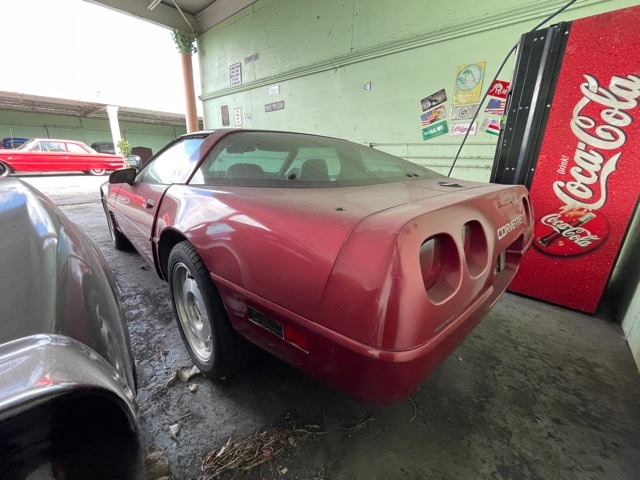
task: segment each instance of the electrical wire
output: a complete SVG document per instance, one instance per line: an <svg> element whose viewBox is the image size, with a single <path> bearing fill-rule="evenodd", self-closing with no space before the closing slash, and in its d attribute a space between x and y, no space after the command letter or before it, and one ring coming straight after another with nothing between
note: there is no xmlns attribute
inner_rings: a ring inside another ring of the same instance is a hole
<svg viewBox="0 0 640 480"><path fill-rule="evenodd" d="M519 44L519 42L513 46L505 56L496 74L486 90L472 119L457 152L447 175L447 177L450 177L456 164L462 150L471 131L473 124L476 120L480 111L480 106L483 104L487 97L491 86L497 79L509 58L517 48ZM551 14L531 29L528 33L534 32L547 22L561 13L577 1L578 0L571 0L562 7Z"/></svg>

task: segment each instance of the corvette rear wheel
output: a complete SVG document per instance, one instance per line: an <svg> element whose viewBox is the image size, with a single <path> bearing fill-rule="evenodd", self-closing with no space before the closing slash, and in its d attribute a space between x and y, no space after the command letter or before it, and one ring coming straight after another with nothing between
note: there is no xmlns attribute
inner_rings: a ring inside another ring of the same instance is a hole
<svg viewBox="0 0 640 480"><path fill-rule="evenodd" d="M250 349L248 342L234 331L221 298L204 263L193 245L186 240L175 246L170 253L168 269L169 276L168 280L174 312L181 335L193 363L207 376L218 379L223 378L233 373L246 363Z"/></svg>
<svg viewBox="0 0 640 480"><path fill-rule="evenodd" d="M101 176L105 174L106 173L106 169L91 169L84 173L86 173L96 176Z"/></svg>

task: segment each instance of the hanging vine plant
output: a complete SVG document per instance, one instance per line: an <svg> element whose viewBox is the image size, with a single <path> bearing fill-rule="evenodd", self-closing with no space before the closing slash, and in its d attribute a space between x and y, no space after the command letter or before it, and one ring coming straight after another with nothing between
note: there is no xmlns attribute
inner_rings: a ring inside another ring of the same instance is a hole
<svg viewBox="0 0 640 480"><path fill-rule="evenodd" d="M172 32L172 36L175 43L179 52L192 54L198 52L195 44L196 38L196 34L182 31L183 30L174 29Z"/></svg>

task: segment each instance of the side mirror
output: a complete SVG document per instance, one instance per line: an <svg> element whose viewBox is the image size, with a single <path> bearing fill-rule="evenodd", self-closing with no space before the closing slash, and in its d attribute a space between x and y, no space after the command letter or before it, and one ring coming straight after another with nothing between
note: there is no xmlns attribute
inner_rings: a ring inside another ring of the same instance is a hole
<svg viewBox="0 0 640 480"><path fill-rule="evenodd" d="M134 183L137 172L136 168L126 168L124 169L116 170L110 174L109 179L109 184L117 184L126 183L130 185Z"/></svg>

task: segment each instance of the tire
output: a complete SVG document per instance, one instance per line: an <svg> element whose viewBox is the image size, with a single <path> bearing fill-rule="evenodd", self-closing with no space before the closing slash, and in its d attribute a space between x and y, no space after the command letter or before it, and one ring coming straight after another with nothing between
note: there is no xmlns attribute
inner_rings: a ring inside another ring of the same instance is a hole
<svg viewBox="0 0 640 480"><path fill-rule="evenodd" d="M10 175L12 173L11 168L2 162L0 160L0 178L6 177Z"/></svg>
<svg viewBox="0 0 640 480"><path fill-rule="evenodd" d="M105 174L106 173L106 169L91 169L84 173L86 173L96 176L101 176Z"/></svg>
<svg viewBox="0 0 640 480"><path fill-rule="evenodd" d="M131 251L133 247L129 240L123 233L118 230L113 221L112 215L107 208L103 205L110 234L111 239L113 245L116 250L125 251Z"/></svg>
<svg viewBox="0 0 640 480"><path fill-rule="evenodd" d="M174 313L183 341L193 362L206 376L216 379L222 379L234 373L248 362L250 351L250 344L233 329L219 293L211 278L208 270L194 246L186 240L175 246L170 253L168 268L168 280Z"/></svg>

